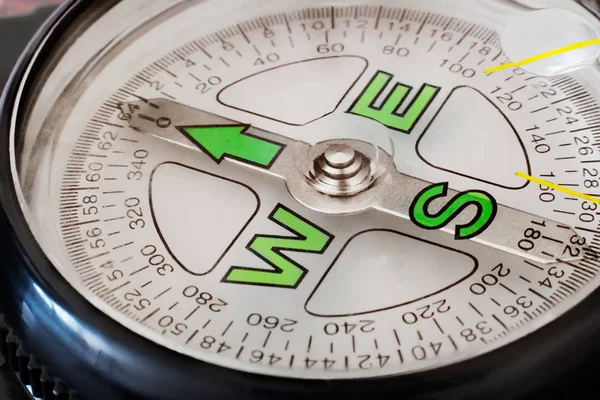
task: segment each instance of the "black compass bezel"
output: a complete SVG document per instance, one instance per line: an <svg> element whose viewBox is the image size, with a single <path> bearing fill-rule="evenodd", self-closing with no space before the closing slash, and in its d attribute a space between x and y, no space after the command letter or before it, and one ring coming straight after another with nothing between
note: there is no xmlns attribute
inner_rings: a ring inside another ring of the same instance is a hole
<svg viewBox="0 0 600 400"><path fill-rule="evenodd" d="M590 360L600 347L600 289L595 291L580 303L554 321L525 337L494 351L450 366L400 376L359 380L314 381L270 377L235 371L210 364L171 351L137 335L112 319L92 305L67 282L51 263L28 228L15 191L11 169L9 133L14 109L23 77L30 76L24 86L24 95L31 94L35 79L55 45L73 23L93 5L94 0L71 0L61 7L48 21L32 41L20 60L3 95L0 105L0 251L0 307L28 352L74 390L82 400L150 398L254 399L283 397L288 399L338 397L345 398L377 398L454 399L483 398L492 399L529 398L534 393L561 384L576 367Z"/></svg>

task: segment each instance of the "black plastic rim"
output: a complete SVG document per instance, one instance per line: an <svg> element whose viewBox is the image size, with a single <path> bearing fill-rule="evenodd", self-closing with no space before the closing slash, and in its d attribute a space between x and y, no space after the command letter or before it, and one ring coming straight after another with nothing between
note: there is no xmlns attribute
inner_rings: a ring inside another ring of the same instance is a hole
<svg viewBox="0 0 600 400"><path fill-rule="evenodd" d="M34 238L26 223L17 199L10 167L9 130L19 86L30 63L32 68L29 81L25 83L25 94L32 90L32 83L54 46L69 26L91 6L94 0L71 0L57 11L34 38L16 68L0 102L0 260L0 306L26 349L53 374L63 379L81 399L165 399L196 398L200 399L319 398L340 395L344 398L487 399L506 399L529 398L537 391L560 385L573 369L589 360L600 347L600 290L595 291L583 301L550 324L511 344L478 357L454 365L408 375L378 379L333 381L311 381L277 378L248 374L208 364L168 350L133 333L101 312L70 286L50 262Z"/></svg>

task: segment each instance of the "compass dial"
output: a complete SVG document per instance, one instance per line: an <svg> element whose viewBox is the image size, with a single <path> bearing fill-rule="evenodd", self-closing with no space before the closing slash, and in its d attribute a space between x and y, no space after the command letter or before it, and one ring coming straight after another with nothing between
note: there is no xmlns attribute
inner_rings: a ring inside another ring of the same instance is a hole
<svg viewBox="0 0 600 400"><path fill-rule="evenodd" d="M31 102L29 120L23 121L12 154L17 190L29 227L57 270L83 297L126 328L164 347L209 363L257 374L309 379L351 379L404 374L446 365L497 349L551 322L598 287L598 205L593 196L600 194L598 67L586 66L548 77L522 66L485 73L487 69L509 61L503 50L503 27L524 10L514 2L403 1L368 2L277 1L253 9L242 2L189 1L143 7L146 23L130 28L118 19L141 4L126 0L106 11L57 62L54 75L78 58L94 60L67 76L71 84L62 89L53 75ZM94 57L83 43L112 23L122 35ZM584 28L597 36L598 23L573 3L554 1L565 13L586 15Z"/></svg>

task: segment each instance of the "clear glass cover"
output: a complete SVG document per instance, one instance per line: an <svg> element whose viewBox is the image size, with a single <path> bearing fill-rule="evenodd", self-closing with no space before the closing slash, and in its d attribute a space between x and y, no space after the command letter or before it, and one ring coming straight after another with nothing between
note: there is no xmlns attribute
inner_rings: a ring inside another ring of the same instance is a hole
<svg viewBox="0 0 600 400"><path fill-rule="evenodd" d="M107 9L92 10L55 54L33 97L19 99L19 108L29 110L23 120L14 119L12 159L15 183L28 224L56 268L82 295L111 318L159 345L207 362L254 373L309 379L348 379L401 374L446 365L496 349L551 322L597 287L599 162L598 46L592 44L519 66L492 69L599 37L599 19L575 1L325 0L146 1L124 0Z"/></svg>

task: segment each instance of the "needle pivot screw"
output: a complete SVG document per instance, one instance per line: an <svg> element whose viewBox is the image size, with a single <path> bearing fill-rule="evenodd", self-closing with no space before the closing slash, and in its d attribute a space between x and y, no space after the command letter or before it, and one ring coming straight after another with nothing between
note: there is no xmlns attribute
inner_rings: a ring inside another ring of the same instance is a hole
<svg viewBox="0 0 600 400"><path fill-rule="evenodd" d="M356 150L350 145L337 143L330 146L314 160L312 168L309 175L309 179L311 183L319 192L334 196L352 196L368 188L372 182L371 175L371 162L367 156Z"/></svg>

